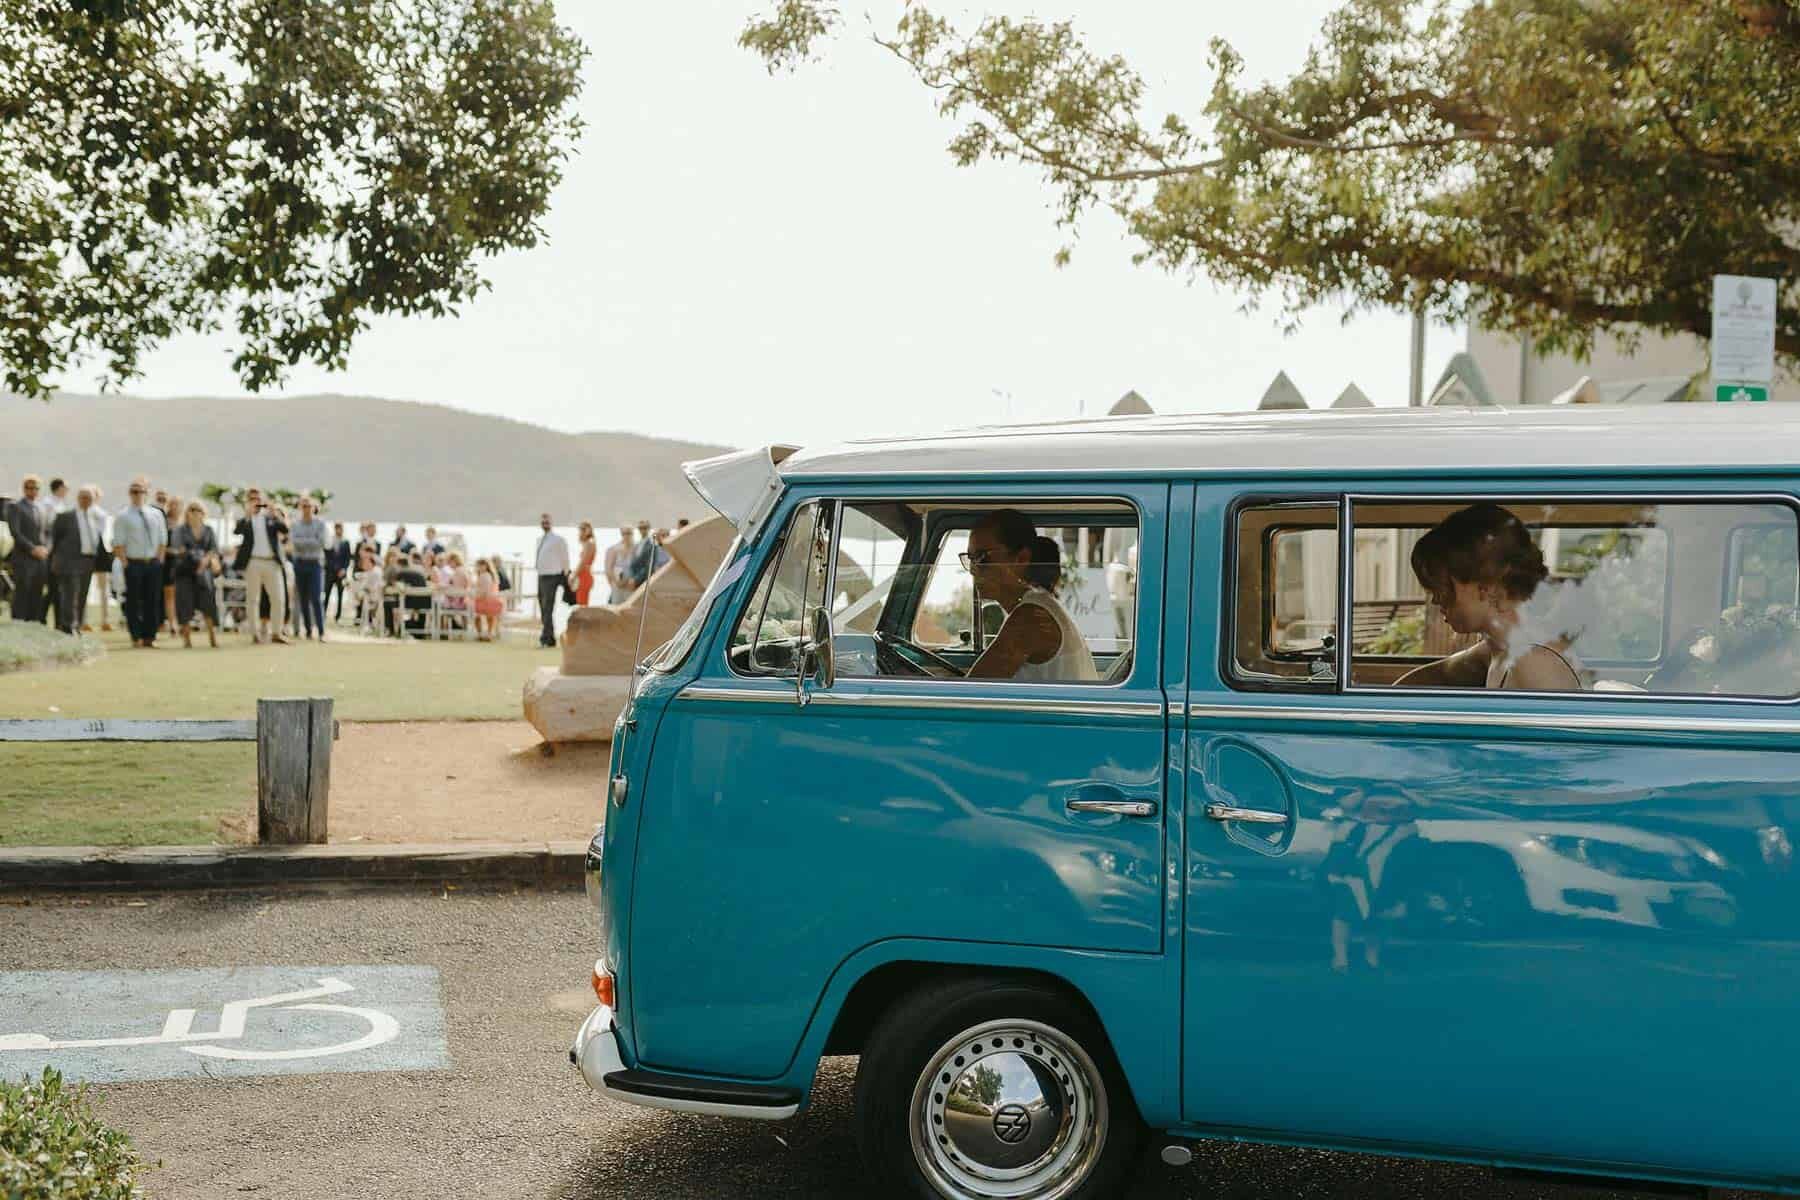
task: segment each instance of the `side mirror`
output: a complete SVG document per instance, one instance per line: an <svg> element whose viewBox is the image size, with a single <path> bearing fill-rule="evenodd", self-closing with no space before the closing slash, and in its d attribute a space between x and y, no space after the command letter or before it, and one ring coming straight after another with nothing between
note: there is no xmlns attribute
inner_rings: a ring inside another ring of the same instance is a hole
<svg viewBox="0 0 1800 1200"><path fill-rule="evenodd" d="M808 682L816 677L821 687L830 689L835 683L834 642L832 624L828 610L823 606L813 609L808 636L801 641L795 679L797 703L803 707L809 702Z"/></svg>

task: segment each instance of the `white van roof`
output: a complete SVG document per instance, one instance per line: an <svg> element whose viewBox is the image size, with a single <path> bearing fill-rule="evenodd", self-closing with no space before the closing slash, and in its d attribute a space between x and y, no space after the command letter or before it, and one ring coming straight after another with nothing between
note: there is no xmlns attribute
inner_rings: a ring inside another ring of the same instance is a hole
<svg viewBox="0 0 1800 1200"><path fill-rule="evenodd" d="M1800 403L1681 403L1655 407L1402 408L1106 417L1047 424L980 427L932 436L863 440L797 452L778 465L783 478L904 475L1091 474L1392 473L1569 468L1573 470L1698 469L1788 470L1800 466Z"/></svg>

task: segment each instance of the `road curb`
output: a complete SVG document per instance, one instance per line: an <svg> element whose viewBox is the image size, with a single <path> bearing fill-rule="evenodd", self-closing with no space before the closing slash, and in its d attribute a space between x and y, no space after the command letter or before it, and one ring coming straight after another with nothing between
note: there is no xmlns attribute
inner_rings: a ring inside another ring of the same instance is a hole
<svg viewBox="0 0 1800 1200"><path fill-rule="evenodd" d="M581 880L586 842L530 843L342 844L288 846L42 847L0 848L0 892L51 889L130 888L149 889L332 882L409 883L444 881L503 881L557 883Z"/></svg>

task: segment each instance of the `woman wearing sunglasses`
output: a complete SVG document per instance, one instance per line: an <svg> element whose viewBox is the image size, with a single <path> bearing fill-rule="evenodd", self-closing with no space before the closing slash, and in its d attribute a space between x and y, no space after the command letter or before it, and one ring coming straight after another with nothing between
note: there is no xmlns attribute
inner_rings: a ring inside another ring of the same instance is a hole
<svg viewBox="0 0 1800 1200"><path fill-rule="evenodd" d="M1061 551L1053 540L1039 536L1031 519L1017 509L1001 509L988 514L971 531L968 549L960 558L974 579L977 604L988 599L997 602L1007 615L999 631L970 669L967 678L1038 682L1097 681L1095 663L1072 616L1053 595L1061 574Z"/></svg>

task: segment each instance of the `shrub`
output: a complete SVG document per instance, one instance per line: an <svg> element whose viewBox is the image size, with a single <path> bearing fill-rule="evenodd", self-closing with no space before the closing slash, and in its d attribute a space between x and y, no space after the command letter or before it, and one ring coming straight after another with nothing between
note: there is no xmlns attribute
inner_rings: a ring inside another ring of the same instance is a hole
<svg viewBox="0 0 1800 1200"><path fill-rule="evenodd" d="M66 635L39 623L0 619L0 672L37 667L77 664L104 653L101 644L96 638L86 635Z"/></svg>
<svg viewBox="0 0 1800 1200"><path fill-rule="evenodd" d="M24 1078L18 1083L0 1081L0 1195L10 1200L136 1200L143 1195L135 1177L143 1164L126 1135L103 1124L88 1106L85 1087L68 1088L58 1072L47 1068L39 1079Z"/></svg>

